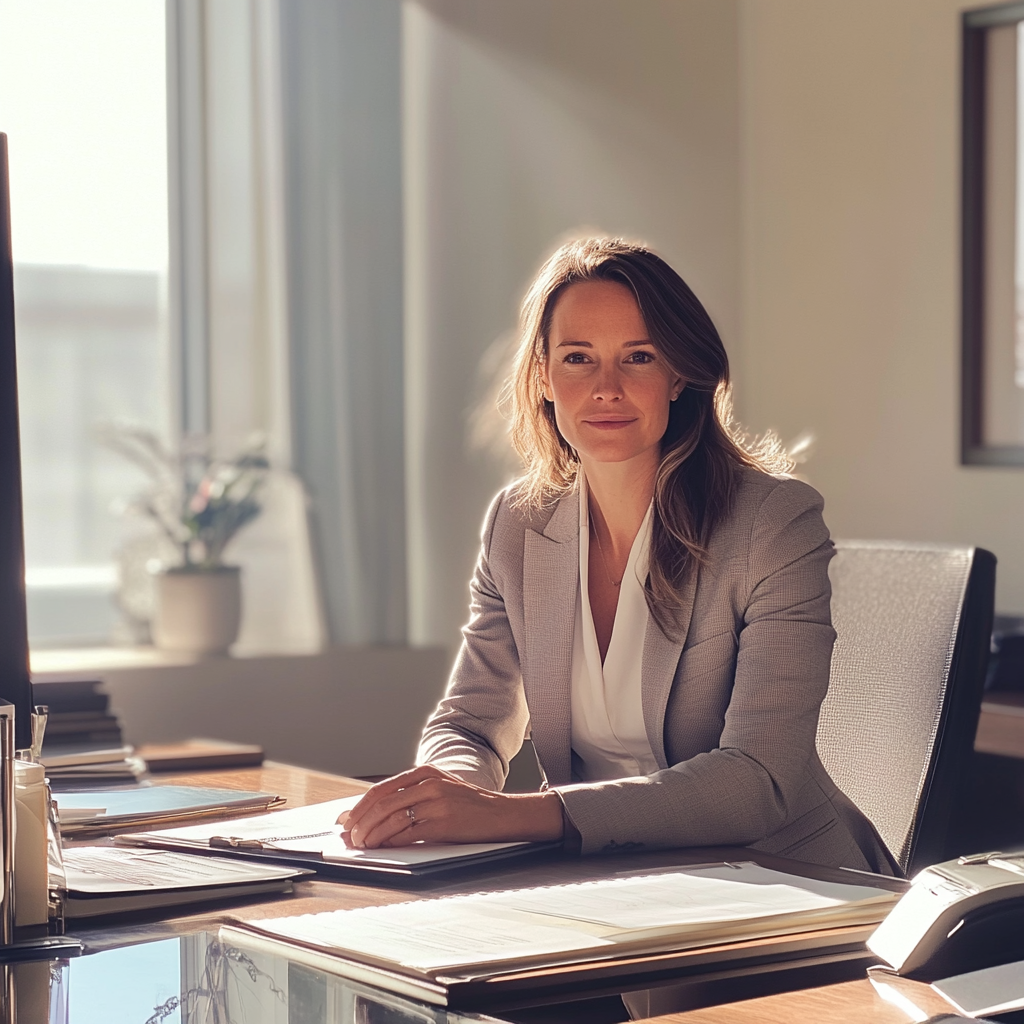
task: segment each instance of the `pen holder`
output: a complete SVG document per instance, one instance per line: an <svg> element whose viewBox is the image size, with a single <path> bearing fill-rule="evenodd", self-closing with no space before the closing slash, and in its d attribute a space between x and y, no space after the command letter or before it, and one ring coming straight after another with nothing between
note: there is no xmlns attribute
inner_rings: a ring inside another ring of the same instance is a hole
<svg viewBox="0 0 1024 1024"><path fill-rule="evenodd" d="M41 934L45 933L48 921L47 789L44 765L19 757L15 762L15 863L17 868L14 880L15 908L15 930L21 936L26 928L38 929Z"/></svg>
<svg viewBox="0 0 1024 1024"><path fill-rule="evenodd" d="M0 964L30 960L60 958L77 955L82 951L82 944L78 940L55 936L27 937L18 934L16 928L16 888L15 884L16 848L15 717L14 706L7 702L0 702L0 886ZM13 976L8 973L8 984L0 995L10 1010L12 997Z"/></svg>
<svg viewBox="0 0 1024 1024"><path fill-rule="evenodd" d="M48 781L46 787L47 815L47 852L48 914L50 934L63 936L65 927L65 910L67 891L66 871L62 851L62 843L56 801L53 800Z"/></svg>

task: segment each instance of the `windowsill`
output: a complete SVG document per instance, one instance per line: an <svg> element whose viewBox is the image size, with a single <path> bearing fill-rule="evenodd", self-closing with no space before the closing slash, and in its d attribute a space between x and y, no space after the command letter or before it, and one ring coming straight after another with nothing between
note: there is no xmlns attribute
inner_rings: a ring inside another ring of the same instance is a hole
<svg viewBox="0 0 1024 1024"><path fill-rule="evenodd" d="M35 649L30 652L30 667L33 675L100 673L111 670L184 667L226 660L315 657L311 652L246 652L225 656L205 657L179 652L163 651L151 646L125 647L106 646L81 648L47 648Z"/></svg>
<svg viewBox="0 0 1024 1024"><path fill-rule="evenodd" d="M125 740L131 744L168 743L199 736L261 745L270 759L337 773L358 776L398 773L412 762L422 726L443 692L449 664L448 652L438 647L333 646L319 654L254 652L237 657L190 658L146 648L38 649L31 658L35 678L40 681L76 678L102 679L112 710L120 720Z"/></svg>

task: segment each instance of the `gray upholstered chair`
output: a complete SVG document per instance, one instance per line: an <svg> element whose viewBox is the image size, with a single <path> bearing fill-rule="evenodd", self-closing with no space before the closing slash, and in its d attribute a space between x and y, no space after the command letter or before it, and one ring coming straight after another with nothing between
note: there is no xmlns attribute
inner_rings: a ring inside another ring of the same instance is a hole
<svg viewBox="0 0 1024 1024"><path fill-rule="evenodd" d="M840 541L830 568L833 620L837 635L828 694L821 711L816 746L831 777L873 823L897 861L907 873L967 851L957 849L952 827L969 775L991 634L995 576L995 556L979 548L890 542Z"/></svg>

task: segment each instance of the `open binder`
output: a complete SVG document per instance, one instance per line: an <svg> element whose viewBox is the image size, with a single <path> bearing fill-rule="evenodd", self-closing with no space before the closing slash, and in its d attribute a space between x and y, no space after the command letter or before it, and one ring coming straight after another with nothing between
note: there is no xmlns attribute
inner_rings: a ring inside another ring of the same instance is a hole
<svg viewBox="0 0 1024 1024"><path fill-rule="evenodd" d="M863 955L863 940L897 901L899 893L869 883L840 883L800 877L746 862L681 867L578 883L415 900L396 904L233 924L222 929L226 943L288 958L437 1005L477 1007L510 987L558 985L581 975L645 978L678 964L687 955L729 958L738 945L770 936L779 955L844 943L853 955Z"/></svg>

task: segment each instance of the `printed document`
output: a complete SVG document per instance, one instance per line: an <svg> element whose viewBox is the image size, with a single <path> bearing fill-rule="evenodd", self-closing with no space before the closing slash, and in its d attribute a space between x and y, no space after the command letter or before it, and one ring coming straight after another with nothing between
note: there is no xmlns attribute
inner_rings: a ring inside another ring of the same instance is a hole
<svg viewBox="0 0 1024 1024"><path fill-rule="evenodd" d="M467 969L501 962L505 968L539 960L554 962L620 953L624 948L674 948L846 924L877 923L900 894L868 885L827 883L769 870L750 862L678 869L581 883L429 899L386 906L277 919L246 925L262 934L322 950L386 961L426 973L455 968Z"/></svg>
<svg viewBox="0 0 1024 1024"><path fill-rule="evenodd" d="M307 855L332 863L365 863L383 866L406 867L471 856L528 845L524 843L449 844L417 844L391 849L350 849L341 839L341 826L336 822L342 812L350 810L358 800L356 796L249 817L123 836L117 841L134 844L207 849L212 848L244 850L245 846L271 853Z"/></svg>
<svg viewBox="0 0 1024 1024"><path fill-rule="evenodd" d="M75 846L64 849L64 867L67 883L64 915L73 920L141 910L183 906L215 899L265 896L292 891L292 880L312 873L291 866L157 850L110 847Z"/></svg>
<svg viewBox="0 0 1024 1024"><path fill-rule="evenodd" d="M68 891L95 894L131 893L154 889L187 888L230 885L293 877L301 873L291 868L214 857L183 854L166 851L83 846L64 849L63 855Z"/></svg>

